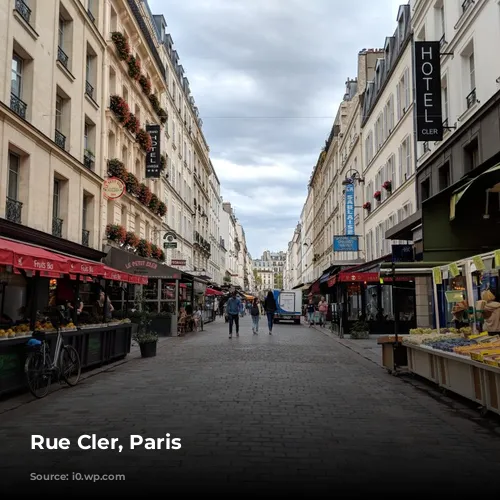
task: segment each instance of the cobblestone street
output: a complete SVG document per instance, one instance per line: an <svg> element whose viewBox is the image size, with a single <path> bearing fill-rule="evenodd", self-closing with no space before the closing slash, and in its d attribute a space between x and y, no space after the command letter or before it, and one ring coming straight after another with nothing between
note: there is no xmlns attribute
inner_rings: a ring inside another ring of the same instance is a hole
<svg viewBox="0 0 500 500"><path fill-rule="evenodd" d="M30 482L30 473L63 473L126 474L125 482L78 483L78 491L103 492L103 488L123 494L157 489L164 492L220 491L255 488L261 491L296 492L301 485L309 492L345 484L353 492L384 491L405 492L443 488L447 493L460 492L469 481L480 484L484 493L500 472L500 439L473 422L466 420L326 335L305 326L277 325L271 337L262 326L259 336L252 336L250 318L244 317L239 337L228 338L227 325L219 319L201 332L163 341L155 359L137 359L88 379L74 388L59 390L43 400L34 401L0 415L0 472L4 489L15 481L17 493L29 487L55 492L75 486L75 482ZM159 438L167 434L182 441L181 450L129 450L129 435ZM77 438L83 434L120 438L124 451L110 450L81 451L77 446ZM30 434L70 439L72 446L68 451L30 451Z"/></svg>

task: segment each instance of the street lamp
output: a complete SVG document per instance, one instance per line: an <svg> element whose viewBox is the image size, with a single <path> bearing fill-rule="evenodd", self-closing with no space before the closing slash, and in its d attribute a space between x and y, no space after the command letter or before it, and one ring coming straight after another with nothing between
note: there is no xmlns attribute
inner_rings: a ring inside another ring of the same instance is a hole
<svg viewBox="0 0 500 500"><path fill-rule="evenodd" d="M307 247L311 245L311 241L310 238L306 238L304 244L303 242L303 246ZM309 243L306 242L309 241Z"/></svg>
<svg viewBox="0 0 500 500"><path fill-rule="evenodd" d="M344 180L342 181L342 185L348 185L353 184L356 179L359 183L363 183L366 181L365 180L358 171L353 169L349 169Z"/></svg>

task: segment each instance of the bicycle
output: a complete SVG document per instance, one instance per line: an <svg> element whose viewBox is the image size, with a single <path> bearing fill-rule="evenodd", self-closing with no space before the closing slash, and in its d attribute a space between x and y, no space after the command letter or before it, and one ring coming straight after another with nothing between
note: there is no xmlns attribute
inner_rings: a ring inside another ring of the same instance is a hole
<svg viewBox="0 0 500 500"><path fill-rule="evenodd" d="M25 364L25 372L30 392L37 398L43 398L48 394L54 375L58 378L59 382L63 381L70 386L74 386L78 383L81 373L81 364L79 354L73 346L69 345L65 345L63 337L60 330L58 318L51 323L56 326L57 336L55 351L53 361L50 352L50 347L47 341L45 332L35 331L31 337L41 342L33 351L28 354ZM76 371L75 378L72 378L71 373L73 369Z"/></svg>

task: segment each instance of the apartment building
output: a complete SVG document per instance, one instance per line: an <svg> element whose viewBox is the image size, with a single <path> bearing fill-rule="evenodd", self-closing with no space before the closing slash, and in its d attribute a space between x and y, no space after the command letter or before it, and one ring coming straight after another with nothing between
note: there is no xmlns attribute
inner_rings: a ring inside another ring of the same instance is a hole
<svg viewBox="0 0 500 500"><path fill-rule="evenodd" d="M253 269L255 269L257 276L261 279L258 279L259 283L259 291L269 290L268 285L272 285L273 288L283 288L284 284L284 275L286 267L287 252L282 251L274 252L267 250L263 252L263 253L260 259L253 259ZM272 273L272 279L270 278L269 273Z"/></svg>
<svg viewBox="0 0 500 500"><path fill-rule="evenodd" d="M211 173L209 179L209 185L210 189L209 193L210 199L209 230L211 250L208 267L208 272L212 277L212 281L218 285L222 285L225 268L226 253L225 242L221 234L221 219L222 199L220 195L220 183L215 171L211 162L210 163Z"/></svg>
<svg viewBox="0 0 500 500"><path fill-rule="evenodd" d="M500 132L498 122L500 102L500 59L491 56L492 50L500 45L500 6L498 2L485 0L456 2L443 1L431 3L420 0L409 2L412 13L412 27L416 41L439 42L440 51L439 64L435 64L440 70L443 135L442 140L418 142L416 185L418 211L407 221L388 231L388 237L395 239L413 239L425 261L452 261L499 247L500 242L496 224L500 216L498 196L492 189L500 179L491 168L500 163Z"/></svg>
<svg viewBox="0 0 500 500"><path fill-rule="evenodd" d="M238 276L238 255L241 249L237 236L236 226L237 222L232 208L231 203L222 201L222 209L220 213L220 234L224 242L226 251L225 258L225 264L223 276L223 284L235 286L239 285Z"/></svg>
<svg viewBox="0 0 500 500"><path fill-rule="evenodd" d="M313 281L314 273L314 256L313 237L314 205L314 192L309 184L309 186L305 203L301 213L300 223L302 227L301 236L302 239L301 244L302 253L301 251L301 283L309 283Z"/></svg>
<svg viewBox="0 0 500 500"><path fill-rule="evenodd" d="M53 0L6 0L0 6L0 79L3 83L0 98L0 224L2 235L32 243L36 243L71 254L98 260L101 256L101 225L99 220L103 166L96 158L101 156L103 127L101 118L103 91L101 87L103 62L106 47L102 36L105 21L103 7L83 1Z"/></svg>
<svg viewBox="0 0 500 500"><path fill-rule="evenodd" d="M412 55L410 13L409 4L399 7L396 32L385 40L384 50L377 60L373 79L368 83L363 104L362 121L364 148L363 174L365 187L364 230L367 262L378 259L391 253L391 244L399 242L385 239L386 231L411 216L416 209L415 190L415 165L413 131L414 119L414 111L412 85Z"/></svg>

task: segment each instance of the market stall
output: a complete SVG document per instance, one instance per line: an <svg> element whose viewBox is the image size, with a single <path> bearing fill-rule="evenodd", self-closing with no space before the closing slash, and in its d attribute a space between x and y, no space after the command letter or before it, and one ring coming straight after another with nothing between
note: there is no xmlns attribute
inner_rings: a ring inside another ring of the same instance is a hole
<svg viewBox="0 0 500 500"><path fill-rule="evenodd" d="M133 327L127 317L115 318L114 308L108 294L109 286L118 280L120 284L141 283L140 278L108 268L99 262L87 261L41 248L37 246L0 238L0 321L0 394L17 390L25 387L24 366L26 355L26 344L35 331L45 331L49 342L54 344L57 333L51 322L55 309L62 314L61 330L66 341L74 346L80 355L83 368L106 363L124 356L129 352Z"/></svg>
<svg viewBox="0 0 500 500"><path fill-rule="evenodd" d="M479 404L483 408L500 414L500 331L500 310L498 282L498 276L500 269L500 251L495 251L434 268L433 273L433 287L436 329L412 329L409 336L403 338L403 345L407 348L408 367L410 371L470 400Z"/></svg>

